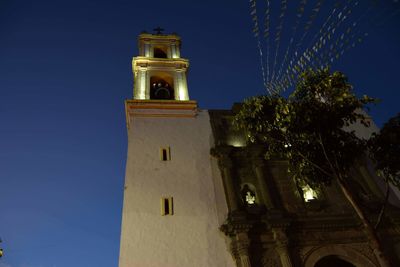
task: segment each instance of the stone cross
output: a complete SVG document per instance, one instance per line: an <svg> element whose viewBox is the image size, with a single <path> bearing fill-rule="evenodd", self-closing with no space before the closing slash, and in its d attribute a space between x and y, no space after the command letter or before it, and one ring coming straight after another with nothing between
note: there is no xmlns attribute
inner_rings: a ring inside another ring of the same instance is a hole
<svg viewBox="0 0 400 267"><path fill-rule="evenodd" d="M165 30L159 27L156 28L152 30L155 31L157 35L158 35L162 34L163 33L161 32Z"/></svg>

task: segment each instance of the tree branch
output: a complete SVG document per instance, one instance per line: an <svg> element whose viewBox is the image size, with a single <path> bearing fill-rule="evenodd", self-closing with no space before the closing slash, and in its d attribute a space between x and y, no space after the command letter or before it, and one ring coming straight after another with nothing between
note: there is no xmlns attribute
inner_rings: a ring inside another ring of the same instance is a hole
<svg viewBox="0 0 400 267"><path fill-rule="evenodd" d="M327 160L328 163L331 169L331 170L334 174L334 176L337 176L336 171L329 158L326 152L325 147L322 141L322 138L320 133L318 133L319 141L319 143L321 147L326 160Z"/></svg>
<svg viewBox="0 0 400 267"><path fill-rule="evenodd" d="M308 162L316 168L328 176L332 178L335 178L334 175L331 174L319 166L315 163L310 160L300 152L297 151L297 155L298 153L302 158Z"/></svg>

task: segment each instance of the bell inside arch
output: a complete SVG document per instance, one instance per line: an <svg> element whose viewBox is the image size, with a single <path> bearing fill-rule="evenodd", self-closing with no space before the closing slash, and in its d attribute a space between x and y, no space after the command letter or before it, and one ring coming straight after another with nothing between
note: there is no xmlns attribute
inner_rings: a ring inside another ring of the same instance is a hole
<svg viewBox="0 0 400 267"><path fill-rule="evenodd" d="M173 100L174 98L174 90L172 85L163 79L154 79L151 83L150 97L151 99L166 100Z"/></svg>

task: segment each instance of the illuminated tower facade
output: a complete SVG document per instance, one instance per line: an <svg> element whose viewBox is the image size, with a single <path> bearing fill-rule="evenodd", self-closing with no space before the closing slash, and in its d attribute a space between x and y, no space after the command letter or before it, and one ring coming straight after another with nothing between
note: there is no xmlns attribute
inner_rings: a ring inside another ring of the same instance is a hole
<svg viewBox="0 0 400 267"><path fill-rule="evenodd" d="M128 144L119 265L121 267L144 266L234 266L234 262L225 243L226 239L219 229L225 218L227 207L224 197L222 181L217 171L216 162L210 155L210 150L213 145L213 137L208 112L198 109L197 102L189 100L186 75L189 64L188 60L180 57L181 38L174 34L163 34L159 31L154 34L143 33L138 37L139 56L133 58L132 64L134 76L134 98L126 101L126 110L128 134Z"/></svg>
<svg viewBox="0 0 400 267"><path fill-rule="evenodd" d="M132 64L134 75L135 84L134 99L147 100L178 100L185 101L189 99L186 77L186 74L189 64L188 60L180 57L180 47L181 41L178 35L148 34L144 33L139 36L139 56L133 58Z"/></svg>
<svg viewBox="0 0 400 267"><path fill-rule="evenodd" d="M354 210L336 183L313 189L308 185L300 186L288 171L288 162L280 158L265 159L265 146L258 144L246 144L244 135L233 124L235 114L241 104L235 104L231 110L202 110L197 107L197 102L189 99L186 75L189 65L188 60L180 57L181 40L176 34L163 34L158 31L154 34L143 33L139 37L139 56L133 58L134 88L134 98L125 101L128 135L128 151L127 155L119 267L178 267L182 266L211 267L233 266L242 267L321 267L330 266L353 267L377 267L381 266ZM353 168L348 179L358 199L370 218L377 218L384 198L373 169L366 159L360 158ZM400 200L392 193L378 232L394 266L400 266ZM353 125L361 136L368 138L368 133L363 133Z"/></svg>

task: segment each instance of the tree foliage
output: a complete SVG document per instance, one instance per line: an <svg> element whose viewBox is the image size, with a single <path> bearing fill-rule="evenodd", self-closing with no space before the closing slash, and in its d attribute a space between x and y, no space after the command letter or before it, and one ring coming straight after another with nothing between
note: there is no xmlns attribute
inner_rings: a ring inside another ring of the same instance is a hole
<svg viewBox="0 0 400 267"><path fill-rule="evenodd" d="M354 131L345 130L351 124L360 123L368 127L368 121L364 114L360 111L365 108L368 103L375 102L372 98L365 96L358 98L355 94L345 75L339 72L330 73L328 69L314 71L308 71L303 74L293 93L287 98L278 95L254 97L246 100L241 108L235 116L235 124L246 133L249 141L265 144L266 150L265 156L267 159L273 157L286 158L289 162L289 170L294 178L301 184L307 184L314 188L324 184L328 184L335 178L345 179L349 169L357 158L364 153L367 141L357 137Z"/></svg>
<svg viewBox="0 0 400 267"><path fill-rule="evenodd" d="M339 72L330 73L328 69L313 71L308 71L302 74L294 91L287 99L278 95L254 97L245 101L241 108L235 116L235 124L246 133L249 141L264 144L266 159L278 157L285 159L289 162L289 170L300 186L309 186L313 188L336 181L347 199L354 209L362 223L370 241L371 246L381 266L391 266L381 247L381 243L375 230L364 211L358 203L349 181L350 169L355 165L355 161L366 152L368 145L376 144L371 150L380 170L386 174L396 176L398 183L399 151L399 137L398 133L399 119L395 119L376 137L374 142L365 140L358 137L355 132L350 130L349 126L368 127L370 122L363 111L369 103L376 102L373 98L366 96L358 98L355 94L345 75ZM393 129L397 129L397 134L392 133ZM398 144L393 147L392 142Z"/></svg>
<svg viewBox="0 0 400 267"><path fill-rule="evenodd" d="M391 183L400 189L400 113L386 122L379 133L374 135L369 141L370 153L371 157L375 160L376 166L377 171L380 176L386 179Z"/></svg>

